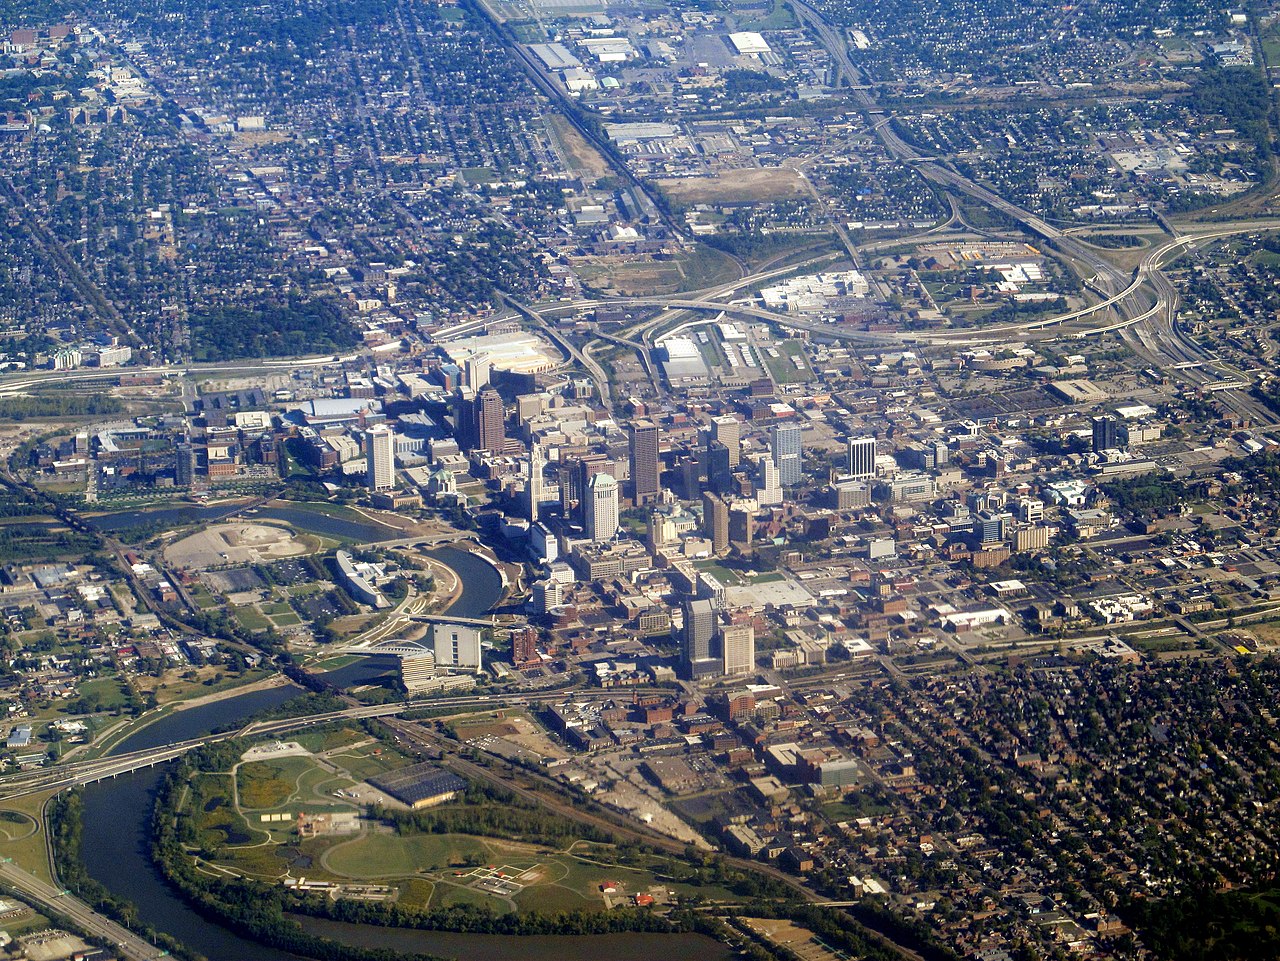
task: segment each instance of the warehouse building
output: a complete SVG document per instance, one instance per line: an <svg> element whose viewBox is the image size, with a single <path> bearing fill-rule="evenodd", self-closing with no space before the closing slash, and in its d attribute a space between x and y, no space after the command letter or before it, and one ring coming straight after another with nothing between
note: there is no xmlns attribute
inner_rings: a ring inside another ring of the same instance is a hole
<svg viewBox="0 0 1280 961"><path fill-rule="evenodd" d="M430 763L421 763L402 769L385 773L369 779L369 783L414 810L418 810L451 801L463 794L467 787L467 781Z"/></svg>

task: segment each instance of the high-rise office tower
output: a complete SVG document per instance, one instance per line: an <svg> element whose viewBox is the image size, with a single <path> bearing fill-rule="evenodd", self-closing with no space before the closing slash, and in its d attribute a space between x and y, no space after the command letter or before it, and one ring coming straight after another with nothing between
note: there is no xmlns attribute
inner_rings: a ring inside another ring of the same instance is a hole
<svg viewBox="0 0 1280 961"><path fill-rule="evenodd" d="M488 356L476 355L466 359L465 364L466 383L475 392L490 384L491 361Z"/></svg>
<svg viewBox="0 0 1280 961"><path fill-rule="evenodd" d="M729 541L729 509L727 503L718 495L711 492L702 494L704 533L711 542L715 554L727 553Z"/></svg>
<svg viewBox="0 0 1280 961"><path fill-rule="evenodd" d="M366 457L368 489L373 492L392 490L395 486L394 453L394 434L386 428L376 428L366 433Z"/></svg>
<svg viewBox="0 0 1280 961"><path fill-rule="evenodd" d="M700 467L697 459L693 457L686 457L680 460L678 467L679 488L682 499L687 500L693 500L697 498L701 490L700 475Z"/></svg>
<svg viewBox="0 0 1280 961"><path fill-rule="evenodd" d="M617 531L619 522L619 503L617 482L610 474L600 473L592 477L585 504L586 534L592 541L598 543L607 541L613 538Z"/></svg>
<svg viewBox="0 0 1280 961"><path fill-rule="evenodd" d="M848 443L848 474L853 477L862 479L875 477L876 471L876 441L874 437L859 437L850 439Z"/></svg>
<svg viewBox="0 0 1280 961"><path fill-rule="evenodd" d="M471 451L477 447L476 432L475 392L468 387L459 387L452 393L451 412L453 416L455 437L458 447L463 451Z"/></svg>
<svg viewBox="0 0 1280 961"><path fill-rule="evenodd" d="M1117 422L1115 418L1107 415L1093 417L1092 426L1092 448L1095 453L1100 453L1104 451L1117 449L1119 445L1118 440Z"/></svg>
<svg viewBox="0 0 1280 961"><path fill-rule="evenodd" d="M778 467L781 485L785 487L800 484L802 477L802 427L798 424L779 424L771 428L770 446L774 463Z"/></svg>
<svg viewBox="0 0 1280 961"><path fill-rule="evenodd" d="M721 671L724 662L713 652L713 645L716 635L716 621L714 603L709 599L687 599L683 606L684 621L682 639L682 661L686 676L693 678L713 676Z"/></svg>
<svg viewBox="0 0 1280 961"><path fill-rule="evenodd" d="M584 527L587 523L588 497L592 478L598 474L609 473L611 469L611 462L601 453L589 453L572 460L567 468L562 464L560 473L562 501L566 517L576 518Z"/></svg>
<svg viewBox="0 0 1280 961"><path fill-rule="evenodd" d="M535 442L531 444L529 460L529 477L527 489L529 502L528 507L528 518L531 524L537 522L539 510L543 494L543 475L544 461L539 444Z"/></svg>
<svg viewBox="0 0 1280 961"><path fill-rule="evenodd" d="M737 624L727 623L720 626L720 646L723 653L723 673L727 675L741 675L753 673L755 667L755 640L753 627L749 624Z"/></svg>
<svg viewBox="0 0 1280 961"><path fill-rule="evenodd" d="M630 470L636 504L643 504L656 497L660 489L659 432L657 425L650 420L638 420L631 425L630 448Z"/></svg>
<svg viewBox="0 0 1280 961"><path fill-rule="evenodd" d="M729 451L729 459L730 467L736 467L740 464L741 446L741 424L732 414L713 418L712 423L712 435L713 439L725 445Z"/></svg>
<svg viewBox="0 0 1280 961"><path fill-rule="evenodd" d="M486 386L477 393L474 404L475 412L475 434L476 448L493 453L500 453L505 445L505 414L502 400L496 389Z"/></svg>
<svg viewBox="0 0 1280 961"><path fill-rule="evenodd" d="M195 477L196 456L194 446L188 442L178 443L176 450L175 484L180 487L189 487L193 485Z"/></svg>
<svg viewBox="0 0 1280 961"><path fill-rule="evenodd" d="M769 507L781 505L784 501L779 471L771 456L765 455L759 455L756 461L756 499L759 507Z"/></svg>
<svg viewBox="0 0 1280 961"><path fill-rule="evenodd" d="M725 444L712 438L708 438L706 455L708 486L711 491L720 494L728 493L732 489L733 477L730 450Z"/></svg>

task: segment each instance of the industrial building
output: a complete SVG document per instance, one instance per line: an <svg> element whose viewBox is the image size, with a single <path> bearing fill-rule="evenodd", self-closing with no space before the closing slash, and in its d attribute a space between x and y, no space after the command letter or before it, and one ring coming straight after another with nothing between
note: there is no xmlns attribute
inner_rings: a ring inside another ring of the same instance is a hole
<svg viewBox="0 0 1280 961"><path fill-rule="evenodd" d="M369 779L369 783L414 810L418 810L454 800L466 791L467 781L430 763L421 763L402 769L385 773Z"/></svg>

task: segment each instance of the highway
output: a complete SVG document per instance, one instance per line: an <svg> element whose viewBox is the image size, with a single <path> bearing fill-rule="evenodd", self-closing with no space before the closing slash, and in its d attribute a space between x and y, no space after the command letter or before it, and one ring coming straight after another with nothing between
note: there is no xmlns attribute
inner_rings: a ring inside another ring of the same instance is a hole
<svg viewBox="0 0 1280 961"><path fill-rule="evenodd" d="M88 381L117 378L122 375L142 375L151 374L172 376L182 374L215 374L244 375L287 372L297 367L320 366L354 360L360 355L355 352L342 355L326 354L258 361L199 363L176 365L133 366L121 368L82 368L58 371L25 371L0 375L0 395L20 394L31 388L50 383L73 383L81 380Z"/></svg>
<svg viewBox="0 0 1280 961"><path fill-rule="evenodd" d="M0 801L48 791L81 786L170 761L204 745L240 737L280 735L306 727L335 721L374 718L389 718L407 711L444 708L463 710L482 710L489 707L526 706L532 703L559 702L570 696L565 690L521 694L486 694L434 697L428 701L403 701L371 706L357 706L335 711L257 722L237 730L218 733L109 757L73 762L51 767L0 775ZM575 700L612 699L617 694L606 690L597 693L573 692Z"/></svg>
<svg viewBox="0 0 1280 961"><path fill-rule="evenodd" d="M125 958L131 961L148 961L168 954L117 923L99 914L78 898L55 887L16 866L11 860L0 862L0 880L38 908L48 912L53 917L64 916L84 933L106 940Z"/></svg>

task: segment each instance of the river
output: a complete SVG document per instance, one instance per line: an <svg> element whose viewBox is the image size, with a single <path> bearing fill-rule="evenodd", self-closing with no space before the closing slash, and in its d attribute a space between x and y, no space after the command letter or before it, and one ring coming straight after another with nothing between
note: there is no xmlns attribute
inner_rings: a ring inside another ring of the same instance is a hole
<svg viewBox="0 0 1280 961"><path fill-rule="evenodd" d="M501 598L502 580L495 568L477 553L455 547L441 547L424 552L429 556L447 565L456 572L462 584L462 592L448 608L448 613L461 617L478 618L488 612ZM324 678L343 688L378 683L398 671L398 660L392 657L366 657L342 667L326 673Z"/></svg>
<svg viewBox="0 0 1280 961"><path fill-rule="evenodd" d="M360 947L382 947L407 952L427 952L466 961L651 961L667 958L695 958L699 961L725 961L732 955L727 946L704 935L688 934L623 933L602 935L560 935L514 936L452 933L396 928L380 928L322 919L300 917L303 928L309 933Z"/></svg>
<svg viewBox="0 0 1280 961"><path fill-rule="evenodd" d="M394 539L403 535L394 529L374 522L353 517L337 517L304 507L276 504L241 514L239 519L250 523L256 519L281 521L298 530L343 540L365 543ZM243 503L207 506L188 506L150 510L131 510L86 517L89 524L103 533L126 535L155 524L168 528L217 522L246 509Z"/></svg>
<svg viewBox="0 0 1280 961"><path fill-rule="evenodd" d="M136 905L139 918L215 961L295 961L295 956L242 939L199 915L165 884L149 855L150 816L154 795L166 768L150 768L86 787L84 794L82 857L88 873L118 896ZM167 716L117 745L113 754L151 747L200 735L254 713L275 706L299 693L299 688L288 686L244 694Z"/></svg>
<svg viewBox="0 0 1280 961"><path fill-rule="evenodd" d="M163 775L163 769L153 767L85 788L82 856L88 873L113 893L135 905L140 919L175 937L212 961L298 961L296 956L245 940L198 914L163 882L149 855L149 824L155 791ZM314 930L348 943L392 947L407 951L428 951L468 961L591 961L608 956L612 961L640 961L669 956L697 957L717 961L730 957L723 945L700 935L621 934L617 935L512 937L377 928L327 924ZM283 702L299 691L289 686L244 694L166 716L117 745L113 755L197 736ZM480 616L496 604L501 595L501 578L491 565L471 552L452 547L435 549L430 554L457 571L464 588L448 612L467 617ZM333 678L350 668L329 674Z"/></svg>

